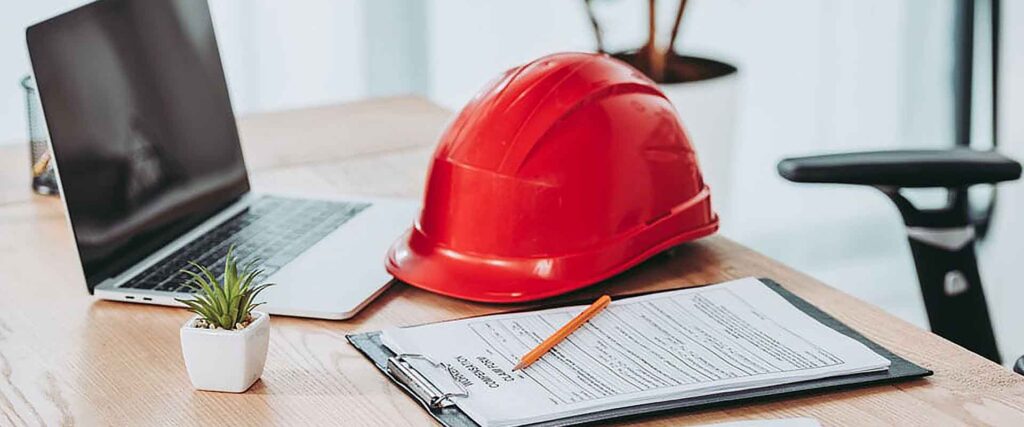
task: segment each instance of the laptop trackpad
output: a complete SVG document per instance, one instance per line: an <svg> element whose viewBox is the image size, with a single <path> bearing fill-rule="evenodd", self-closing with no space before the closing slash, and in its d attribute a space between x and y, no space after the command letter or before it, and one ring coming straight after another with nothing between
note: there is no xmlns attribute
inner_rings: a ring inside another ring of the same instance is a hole
<svg viewBox="0 0 1024 427"><path fill-rule="evenodd" d="M384 265L388 247L413 223L417 204L413 202L378 201L337 229L273 275L267 280L276 284L264 291L265 309L272 314L333 319L344 319L352 316L385 288L392 278L386 271Z"/></svg>

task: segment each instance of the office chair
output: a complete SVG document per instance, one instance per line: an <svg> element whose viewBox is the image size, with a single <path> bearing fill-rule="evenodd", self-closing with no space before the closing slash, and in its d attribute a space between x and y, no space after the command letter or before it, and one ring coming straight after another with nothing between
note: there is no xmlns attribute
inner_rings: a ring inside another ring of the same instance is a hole
<svg viewBox="0 0 1024 427"><path fill-rule="evenodd" d="M931 328L936 333L999 364L1000 359L980 280L974 247L976 231L967 207L967 188L977 184L994 184L1018 179L1021 174L1021 164L993 151L977 151L964 148L945 150L902 150L836 154L784 159L778 165L779 174L792 182L868 185L879 189L895 203L904 220ZM945 206L937 209L919 209L900 193L903 188L945 188L949 196Z"/></svg>
<svg viewBox="0 0 1024 427"><path fill-rule="evenodd" d="M1018 179L1021 174L1021 164L997 153L998 87L1000 26L1000 0L987 0L990 23L991 71L992 151L971 150L972 84L973 77L975 0L958 0L955 30L954 75L954 142L957 148L946 150L905 150L851 153L784 159L778 165L779 174L793 182L818 183L840 183L872 186L882 191L895 203L904 220L931 328L935 333L999 364L1000 358L978 272L974 243L987 234L996 202L996 192L992 190L989 202L979 209L969 205L968 187L979 184L994 184ZM936 209L919 209L900 193L902 188L946 188L948 195L946 206ZM1015 372L1024 375L1024 356L1014 366Z"/></svg>

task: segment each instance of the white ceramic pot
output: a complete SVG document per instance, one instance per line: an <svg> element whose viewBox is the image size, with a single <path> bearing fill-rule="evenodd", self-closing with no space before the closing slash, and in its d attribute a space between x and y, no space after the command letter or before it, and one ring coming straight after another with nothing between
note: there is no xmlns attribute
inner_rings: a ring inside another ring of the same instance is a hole
<svg viewBox="0 0 1024 427"><path fill-rule="evenodd" d="M675 106L697 154L702 173L711 190L713 209L725 218L730 217L731 202L733 197L734 153L737 129L739 76L736 71L726 75L704 80L679 83L659 84L660 88Z"/></svg>
<svg viewBox="0 0 1024 427"><path fill-rule="evenodd" d="M723 218L723 223L728 223L733 197L734 154L737 132L739 109L738 99L740 78L737 68L726 63L706 58L673 54L667 57L665 73L660 79L669 82L659 84L660 89L674 105L694 147L704 179L711 189L712 208ZM611 56L643 69L646 61L640 61L636 51L615 53Z"/></svg>
<svg viewBox="0 0 1024 427"><path fill-rule="evenodd" d="M239 393L246 391L261 375L265 364L269 341L270 318L267 313L253 311L255 320L243 330L217 330L194 328L193 324L200 316L195 316L185 323L180 330L182 351L186 367L193 386L200 390Z"/></svg>

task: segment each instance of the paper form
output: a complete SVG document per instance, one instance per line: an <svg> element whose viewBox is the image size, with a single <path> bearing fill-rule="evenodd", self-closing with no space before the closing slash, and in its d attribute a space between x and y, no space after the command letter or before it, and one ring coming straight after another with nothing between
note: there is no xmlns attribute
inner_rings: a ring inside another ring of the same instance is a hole
<svg viewBox="0 0 1024 427"><path fill-rule="evenodd" d="M749 278L707 287L667 292L616 301L540 359L523 371L511 372L518 359L587 307L578 306L533 312L492 316L384 331L382 342L397 353L419 353L449 365L451 374L424 366L421 371L439 384L460 383L469 393L469 397L456 399L457 405L479 424L496 426L536 422L612 408L868 371L885 369L890 362L856 341L817 322L755 279Z"/></svg>

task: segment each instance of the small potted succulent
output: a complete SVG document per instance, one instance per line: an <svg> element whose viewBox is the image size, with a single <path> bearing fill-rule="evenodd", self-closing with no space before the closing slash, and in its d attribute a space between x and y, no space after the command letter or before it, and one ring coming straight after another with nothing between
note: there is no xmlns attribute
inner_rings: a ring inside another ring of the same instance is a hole
<svg viewBox="0 0 1024 427"><path fill-rule="evenodd" d="M256 301L257 296L272 283L259 283L263 271L254 268L254 261L239 268L233 249L229 249L225 261L222 280L209 268L194 263L190 263L197 271L182 270L191 277L187 284L196 291L192 299L177 299L196 314L184 324L180 330L182 353L191 382L196 389L214 391L240 393L246 391L262 374L267 354L269 339L269 314L253 310L263 303Z"/></svg>

